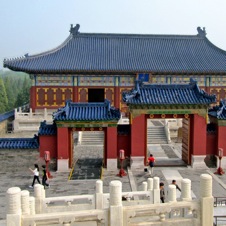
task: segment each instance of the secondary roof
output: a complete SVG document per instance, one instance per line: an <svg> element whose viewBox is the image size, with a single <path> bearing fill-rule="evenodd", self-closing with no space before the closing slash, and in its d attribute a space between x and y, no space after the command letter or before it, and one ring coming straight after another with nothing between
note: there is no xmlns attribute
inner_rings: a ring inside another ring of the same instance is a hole
<svg viewBox="0 0 226 226"><path fill-rule="evenodd" d="M137 81L136 82L135 88L128 92L123 92L123 101L130 105L161 105L159 106L166 105L185 105L183 104L191 105L195 105L199 104L204 105L208 105L216 102L216 96L207 94L204 90L200 90L198 86L196 81L191 78L189 84L143 84L143 82Z"/></svg>
<svg viewBox="0 0 226 226"><path fill-rule="evenodd" d="M207 39L205 29L197 28L199 34L195 35L149 35L127 34L113 34L79 33L79 25L71 26L70 34L63 44L52 50L35 55L30 55L26 54L24 57L4 60L4 67L17 71L22 71L30 73L89 73L93 72L108 73L141 73L143 72L156 73L226 73L226 52L215 46Z"/></svg>

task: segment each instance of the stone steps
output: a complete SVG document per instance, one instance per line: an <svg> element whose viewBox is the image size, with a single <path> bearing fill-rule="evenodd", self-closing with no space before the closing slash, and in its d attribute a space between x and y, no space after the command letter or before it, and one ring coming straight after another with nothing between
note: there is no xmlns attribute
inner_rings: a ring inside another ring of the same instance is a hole
<svg viewBox="0 0 226 226"><path fill-rule="evenodd" d="M147 130L147 144L164 144L168 143L167 141L167 137L165 131L165 127L163 126L151 126L153 127L148 127Z"/></svg>
<svg viewBox="0 0 226 226"><path fill-rule="evenodd" d="M103 145L104 143L104 132L100 132L96 131L91 132L85 131L87 132L82 132L82 137L80 145Z"/></svg>

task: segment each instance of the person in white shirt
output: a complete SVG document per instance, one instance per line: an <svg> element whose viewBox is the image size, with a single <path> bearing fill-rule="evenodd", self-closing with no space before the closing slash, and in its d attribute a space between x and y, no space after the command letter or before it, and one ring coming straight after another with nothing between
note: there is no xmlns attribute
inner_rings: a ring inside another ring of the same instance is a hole
<svg viewBox="0 0 226 226"><path fill-rule="evenodd" d="M36 164L34 164L35 169L34 170L30 168L28 169L33 172L34 178L33 176L33 181L31 186L28 187L33 188L35 181L37 180L39 184L41 184L39 178L39 166Z"/></svg>

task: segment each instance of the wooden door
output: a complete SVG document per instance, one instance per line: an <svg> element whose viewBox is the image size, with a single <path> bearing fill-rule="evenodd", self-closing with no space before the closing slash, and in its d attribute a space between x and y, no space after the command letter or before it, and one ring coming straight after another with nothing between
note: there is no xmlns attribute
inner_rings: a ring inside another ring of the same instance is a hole
<svg viewBox="0 0 226 226"><path fill-rule="evenodd" d="M188 118L183 118L182 123L182 159L185 163L189 165L190 163L190 119Z"/></svg>

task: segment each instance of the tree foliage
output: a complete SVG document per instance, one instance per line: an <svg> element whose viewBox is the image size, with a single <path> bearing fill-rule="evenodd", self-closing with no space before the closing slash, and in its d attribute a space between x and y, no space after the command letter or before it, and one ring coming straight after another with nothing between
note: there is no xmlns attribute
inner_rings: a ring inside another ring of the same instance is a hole
<svg viewBox="0 0 226 226"><path fill-rule="evenodd" d="M11 71L9 70L4 70L6 71L1 70L0 73L0 113L3 113L14 109L15 108L22 106L29 103L29 92L31 85L31 81L28 74L24 73Z"/></svg>

